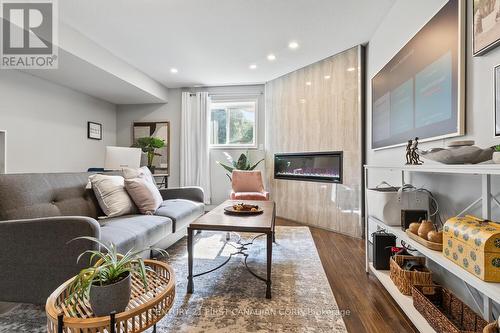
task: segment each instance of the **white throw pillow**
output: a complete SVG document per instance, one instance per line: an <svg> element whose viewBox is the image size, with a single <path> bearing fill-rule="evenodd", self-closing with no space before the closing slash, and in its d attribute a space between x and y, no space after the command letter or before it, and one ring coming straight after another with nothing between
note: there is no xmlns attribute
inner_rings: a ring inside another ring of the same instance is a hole
<svg viewBox="0 0 500 333"><path fill-rule="evenodd" d="M135 203L139 210L143 214L152 214L160 207L163 202L163 199L156 185L152 183L143 176L131 179L125 179L125 187L132 199Z"/></svg>
<svg viewBox="0 0 500 333"><path fill-rule="evenodd" d="M107 217L114 217L128 214L132 214L136 212L136 208L125 188L123 176L115 176L98 174L89 176L89 178L94 192L101 208Z"/></svg>
<svg viewBox="0 0 500 333"><path fill-rule="evenodd" d="M123 168L122 172L125 179L132 179L140 177L142 177L146 180L150 182L154 185L156 186L156 183L153 176L151 172L147 166L143 166L143 167L137 169L131 168Z"/></svg>

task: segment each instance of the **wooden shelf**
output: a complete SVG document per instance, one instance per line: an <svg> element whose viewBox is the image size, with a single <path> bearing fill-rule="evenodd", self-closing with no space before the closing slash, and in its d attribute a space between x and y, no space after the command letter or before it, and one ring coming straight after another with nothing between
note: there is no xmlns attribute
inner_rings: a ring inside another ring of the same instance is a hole
<svg viewBox="0 0 500 333"><path fill-rule="evenodd" d="M393 298L400 307L415 326L420 332L429 333L434 333L436 332L429 324L421 314L417 311L413 305L413 301L412 297L401 294L390 278L389 271L376 270L370 262L369 267L371 272L377 277L380 282Z"/></svg>
<svg viewBox="0 0 500 333"><path fill-rule="evenodd" d="M388 226L374 217L369 217L369 221L376 223L388 232L392 233L397 236L398 239L403 240L429 259L442 267L467 283L496 302L500 304L500 283L487 282L483 281L446 258L441 252L429 249L410 238L400 227Z"/></svg>
<svg viewBox="0 0 500 333"><path fill-rule="evenodd" d="M376 169L392 171L403 171L427 173L456 174L488 175L500 175L500 164L486 164L464 165L429 164L422 165L396 165L392 166L388 165L387 166L379 165L365 165L364 168L374 170Z"/></svg>

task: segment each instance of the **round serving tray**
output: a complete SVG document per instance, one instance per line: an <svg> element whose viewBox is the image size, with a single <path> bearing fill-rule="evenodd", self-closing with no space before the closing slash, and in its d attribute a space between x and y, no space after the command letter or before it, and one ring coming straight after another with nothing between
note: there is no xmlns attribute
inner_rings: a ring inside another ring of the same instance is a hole
<svg viewBox="0 0 500 333"><path fill-rule="evenodd" d="M257 215L263 213L263 208L260 207L256 210L258 211L238 211L233 208L233 206L228 206L224 208L225 213L232 215Z"/></svg>

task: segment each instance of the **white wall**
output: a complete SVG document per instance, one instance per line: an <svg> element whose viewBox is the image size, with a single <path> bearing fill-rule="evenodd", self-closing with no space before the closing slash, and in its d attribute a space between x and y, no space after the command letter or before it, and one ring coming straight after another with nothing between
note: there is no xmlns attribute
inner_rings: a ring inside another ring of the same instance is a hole
<svg viewBox="0 0 500 333"><path fill-rule="evenodd" d="M146 121L169 120L171 123L171 156L170 160L171 168L171 175L169 178L169 186L173 187L179 186L180 176L180 139L181 117L181 95L182 91L188 91L193 92L202 91L206 91L213 95L234 94L235 97L239 94L255 94L259 95L258 108L258 145L264 145L265 135L265 125L264 118L265 114L264 95L264 85L253 85L247 86L205 87L195 88L169 89L168 94L168 104L132 105L122 105L117 107L117 144L121 146L129 146L132 142L132 125L134 121ZM224 171L215 161L226 161L223 152L228 151L235 159L246 150L226 149L215 149L210 151L210 163L212 204L218 204L227 199L231 188L229 180ZM264 157L262 152L252 150L250 154L253 161ZM259 166L260 170L264 171L264 161Z"/></svg>
<svg viewBox="0 0 500 333"><path fill-rule="evenodd" d="M448 1L444 0L398 0L374 34L370 41L367 51L367 145L366 156L368 164L381 165L401 165L405 163L405 148L401 147L376 151L371 150L371 79L432 17ZM466 112L466 136L459 138L475 140L477 145L485 147L500 143L493 135L494 125L494 101L493 68L500 63L500 47L483 56L474 58L471 54L472 34L472 1L467 1L468 5L467 61ZM432 191L437 196L440 206L442 216L444 220L456 214L480 196L480 179L476 176L428 175L419 175L406 180L418 186L423 186ZM473 306L473 302L459 281L445 271L439 271L437 267L433 267L438 273L438 280L451 288L460 296ZM371 172L370 186L374 186L382 180L386 180L396 185L400 185L400 174L377 173ZM445 147L449 142L458 139L454 138L420 144L423 149L434 147ZM499 193L500 183L497 178L493 187L495 193ZM495 210L493 217L500 221L500 211ZM480 209L475 209L473 213L480 215Z"/></svg>
<svg viewBox="0 0 500 333"><path fill-rule="evenodd" d="M25 73L13 70L1 70L0 75L0 129L8 131L7 160L7 172L12 173L41 172L74 172L85 171L90 167L102 167L104 163L104 146L109 145L114 145L116 141L116 109L114 105L88 96ZM102 123L103 127L103 141L87 140L87 121Z"/></svg>
<svg viewBox="0 0 500 333"><path fill-rule="evenodd" d="M180 135L181 113L181 89L168 89L168 103L164 104L117 105L117 145L129 147L132 143L132 127L134 122L139 121L170 121L170 168L169 187L175 187L179 186L180 174Z"/></svg>

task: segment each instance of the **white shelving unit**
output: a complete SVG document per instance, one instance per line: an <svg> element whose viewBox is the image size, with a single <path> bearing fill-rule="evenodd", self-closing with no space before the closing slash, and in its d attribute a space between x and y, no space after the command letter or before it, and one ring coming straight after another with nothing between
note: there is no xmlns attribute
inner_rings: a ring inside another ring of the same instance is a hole
<svg viewBox="0 0 500 333"><path fill-rule="evenodd" d="M410 238L400 227L388 226L384 222L368 216L368 211L365 197L365 237L366 259L366 272L374 274L380 281L418 329L422 332L433 332L421 326L420 320L424 317L415 315L416 309L397 289L385 272L375 270L369 261L369 243L368 230L369 222L376 223L380 227L397 236L398 239L406 242L430 260L439 265L463 281L466 289L474 288L483 295L482 303L483 317L488 321L492 321L492 300L500 305L500 283L485 282L481 280L444 257L441 252L431 250ZM463 210L459 215L480 203L482 208L482 218L491 219L491 203L493 202L500 206L499 201L491 195L491 176L500 175L500 165L490 164L482 165L443 165L399 166L378 166L366 165L364 172L365 195L369 185L369 171L372 170L401 172L401 185L405 185L405 177L407 173L416 172L425 173L477 175L481 175L481 197Z"/></svg>
<svg viewBox="0 0 500 333"><path fill-rule="evenodd" d="M435 331L429 324L421 314L417 311L413 305L412 297L401 294L390 278L389 271L376 270L370 262L369 268L372 273L377 277L380 282L393 298L400 307L407 315L413 323L417 329L421 332L430 333L435 333Z"/></svg>

